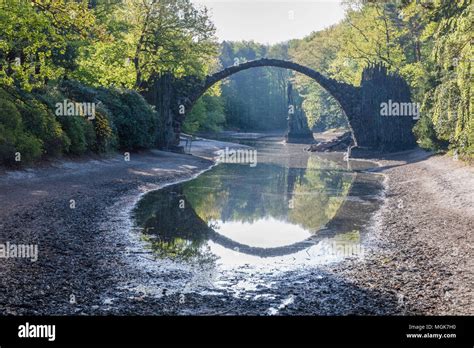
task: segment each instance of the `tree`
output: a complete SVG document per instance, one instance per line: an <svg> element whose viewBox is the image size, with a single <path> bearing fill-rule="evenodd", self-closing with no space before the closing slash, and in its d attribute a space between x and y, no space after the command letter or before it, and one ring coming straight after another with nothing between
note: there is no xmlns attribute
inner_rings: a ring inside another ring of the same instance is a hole
<svg viewBox="0 0 474 348"><path fill-rule="evenodd" d="M289 49L292 59L321 73L327 76L334 77L337 73L333 68L332 64L341 48L341 43L337 40L341 34L342 26L334 26L322 31L314 33L301 40L291 40ZM347 125L347 121L346 117L334 98L332 98L328 92L321 87L312 79L306 76L300 74L296 74L293 80L294 85L304 99L303 108L307 116L309 127L320 131L335 127L339 127Z"/></svg>
<svg viewBox="0 0 474 348"><path fill-rule="evenodd" d="M202 76L206 71L207 62L216 52L216 47L213 36L215 31L213 24L210 22L206 8L197 8L188 0L148 0L138 1L128 0L124 8L127 12L122 14L130 19L133 24L133 34L132 43L134 47L134 52L132 58L136 73L135 86L140 89L143 82L153 75L165 71L169 71L176 75L193 74Z"/></svg>
<svg viewBox="0 0 474 348"><path fill-rule="evenodd" d="M30 1L18 1L3 3L0 13L0 64L0 83L8 85L16 84L27 90L44 85L49 80L58 78L73 70L78 47L86 43L94 25L94 17L87 7L87 1L77 1L73 2L61 0L34 0Z"/></svg>

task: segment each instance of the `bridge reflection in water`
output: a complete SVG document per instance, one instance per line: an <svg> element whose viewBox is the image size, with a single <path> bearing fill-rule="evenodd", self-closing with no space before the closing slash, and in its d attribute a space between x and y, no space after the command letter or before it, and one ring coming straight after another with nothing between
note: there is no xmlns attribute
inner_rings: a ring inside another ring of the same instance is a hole
<svg viewBox="0 0 474 348"><path fill-rule="evenodd" d="M358 245L360 241L360 232L369 214L375 209L377 202L376 192L382 187L378 181L367 175L346 170L337 163L314 156L306 156L301 164L301 159L291 165L282 165L274 163L259 163L255 168L237 164L222 164L191 181L152 192L144 196L135 209L134 214L137 225L143 229L143 235L157 256L185 261L227 261L231 259L253 260L278 258L300 254L323 242L332 241L334 246ZM358 253L357 248L352 248L352 253Z"/></svg>

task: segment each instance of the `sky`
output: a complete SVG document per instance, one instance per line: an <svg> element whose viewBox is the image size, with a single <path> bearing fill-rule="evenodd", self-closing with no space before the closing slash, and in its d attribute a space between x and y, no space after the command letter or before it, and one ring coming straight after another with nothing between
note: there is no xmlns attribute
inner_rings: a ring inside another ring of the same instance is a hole
<svg viewBox="0 0 474 348"><path fill-rule="evenodd" d="M338 22L344 18L344 11L340 0L296 0L290 1L286 0L192 0L194 4L205 5L210 11L211 17L217 29L216 34L220 42L226 40L230 41L251 40L266 44L272 44L298 38L302 38L314 31L318 31Z"/></svg>

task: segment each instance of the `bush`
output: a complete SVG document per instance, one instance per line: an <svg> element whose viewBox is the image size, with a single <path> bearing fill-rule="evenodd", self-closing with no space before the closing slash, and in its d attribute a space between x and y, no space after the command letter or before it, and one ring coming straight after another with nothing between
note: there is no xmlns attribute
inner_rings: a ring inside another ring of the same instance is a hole
<svg viewBox="0 0 474 348"><path fill-rule="evenodd" d="M91 141L91 139L95 139L94 131L89 123L82 118L74 117L60 117L59 120L62 128L66 134L69 139L69 145L66 150L66 152L75 155L80 155L86 153L89 149L89 144Z"/></svg>
<svg viewBox="0 0 474 348"><path fill-rule="evenodd" d="M84 86L77 82L68 80L61 83L57 86L50 86L45 89L36 92L39 99L48 106L49 109L55 112L57 103L61 103L65 100L81 103L95 103L96 109L95 119L89 121L86 117L74 116L56 116L64 132L70 140L66 150L67 153L79 155L89 152L106 152L112 150L116 147L116 142L114 133L111 126L107 110L102 107L99 100L97 100L97 90Z"/></svg>
<svg viewBox="0 0 474 348"><path fill-rule="evenodd" d="M16 146L16 150L21 154L21 161L26 163L30 163L40 158L43 152L43 148L41 140L30 134L26 133L19 133L17 136Z"/></svg>
<svg viewBox="0 0 474 348"><path fill-rule="evenodd" d="M22 163L29 163L41 157L43 150L42 141L24 130L21 116L14 103L10 100L11 96L10 96L2 90L0 94L0 162L9 165L15 164L16 155L17 151L21 155L20 159Z"/></svg>
<svg viewBox="0 0 474 348"><path fill-rule="evenodd" d="M96 118L91 122L95 135L94 139L89 138L88 145L88 149L95 152L104 152L116 148L131 150L149 148L155 146L156 140L157 118L157 114L141 95L134 91L123 89L113 89L101 88L97 89L85 86L76 81L67 80L61 83L58 88L61 93L71 101L96 103Z"/></svg>
<svg viewBox="0 0 474 348"><path fill-rule="evenodd" d="M56 85L49 85L29 93L16 89L4 87L0 87L0 163L7 164L15 163L15 152L21 152L22 162L30 162L40 158L43 154L49 156L57 156L64 153L68 154L79 155L89 152L101 153L119 148L123 150L132 150L150 148L156 145L158 116L152 107L137 92L129 90L100 88L96 89L85 86L75 81L64 81ZM80 116L56 116L56 104L65 100L81 103L95 103L95 118L91 120Z"/></svg>
<svg viewBox="0 0 474 348"><path fill-rule="evenodd" d="M422 116L413 129L413 132L418 140L419 146L425 149L437 151L447 149L449 143L446 141L440 140L437 135L434 126L430 117L428 116Z"/></svg>
<svg viewBox="0 0 474 348"><path fill-rule="evenodd" d="M25 128L39 139L41 139L44 145L44 154L51 156L57 156L66 151L70 142L52 111L39 101L38 100L30 99L23 103L18 103L18 108L22 116L22 118Z"/></svg>
<svg viewBox="0 0 474 348"><path fill-rule="evenodd" d="M67 138L68 142L64 144L64 153L76 155L80 155L89 151L89 143L88 139L95 141L94 131L92 125L81 117L59 117L55 116ZM55 114L56 108L56 104L59 102L63 102L68 97L56 86L48 86L42 89L38 89L34 91L35 97L43 103L50 110Z"/></svg>
<svg viewBox="0 0 474 348"><path fill-rule="evenodd" d="M2 124L4 117L3 109L0 109L0 115L2 116L0 120L0 159L1 163L4 163L10 165L14 163L14 158L16 150L15 143L15 133L13 129L9 128L4 124ZM0 108L4 105L3 100L0 104Z"/></svg>
<svg viewBox="0 0 474 348"><path fill-rule="evenodd" d="M101 112L97 111L95 118L93 121L93 125L96 139L94 145L93 150L97 152L105 152L112 148L116 146L115 136L114 135L107 116L106 112Z"/></svg>
<svg viewBox="0 0 474 348"><path fill-rule="evenodd" d="M97 95L98 99L103 103L111 118L117 134L118 140L118 147L123 150L132 150L150 148L156 145L157 123L158 118L157 114L144 98L134 91L114 89L110 90L104 88L100 88Z"/></svg>
<svg viewBox="0 0 474 348"><path fill-rule="evenodd" d="M225 121L224 106L221 97L212 95L205 94L197 101L189 115L187 115L183 128L186 133L195 133L199 131L207 131L216 132L221 130L221 127Z"/></svg>
<svg viewBox="0 0 474 348"><path fill-rule="evenodd" d="M6 128L14 130L18 129L21 125L21 116L13 103L9 100L4 99L0 99L0 125L2 125Z"/></svg>

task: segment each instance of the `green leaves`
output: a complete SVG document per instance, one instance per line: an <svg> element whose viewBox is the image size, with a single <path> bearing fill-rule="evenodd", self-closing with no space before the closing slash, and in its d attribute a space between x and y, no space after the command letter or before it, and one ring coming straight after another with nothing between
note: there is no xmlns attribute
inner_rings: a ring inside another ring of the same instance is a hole
<svg viewBox="0 0 474 348"><path fill-rule="evenodd" d="M16 83L26 90L42 86L47 80L56 80L66 75L72 76L90 84L107 86L111 85L142 88L144 82L154 75L166 71L172 72L177 75L192 74L203 76L209 71L209 63L218 52L214 37L214 28L205 9L196 8L189 0L148 0L140 1L124 0L118 5L111 2L97 1L91 4L86 0L73 1L59 0L32 0L30 1L14 1L0 10L0 83L11 85Z"/></svg>
<svg viewBox="0 0 474 348"><path fill-rule="evenodd" d="M472 1L467 0L451 1L405 1L397 6L391 3L381 2L364 3L360 1L347 1L346 19L334 27L312 34L304 39L291 41L290 52L293 59L334 78L357 85L361 70L369 63L383 63L391 70L399 72L409 83L414 101L422 103L422 117L414 130L422 146L439 149L448 145L467 157L474 157L474 134L472 104L472 64L473 60L472 39L474 12ZM330 119L323 120L322 114L336 114L331 110L334 104L328 104L323 93L305 78L296 76L296 88L307 97L303 106L311 122L327 124Z"/></svg>
<svg viewBox="0 0 474 348"><path fill-rule="evenodd" d="M342 48L342 44L338 40L341 36L342 26L337 27L332 27L319 32L314 33L302 40L295 40L290 42L290 53L291 59L311 68L321 73L326 76L333 76L337 75L341 80L352 80L352 75L357 69L351 65L349 59L344 60L344 64L336 65L337 56ZM311 79L301 74L296 74L294 78L294 83L296 88L304 99L303 108L307 116L310 128L314 127L320 131L335 127L340 127L345 125L347 121L345 116L335 100L327 92ZM348 70L351 74L346 74ZM341 78L342 74L346 77Z"/></svg>
<svg viewBox="0 0 474 348"><path fill-rule="evenodd" d="M12 85L16 83L22 88L26 90L42 86L46 81L60 78L73 69L77 48L81 45L85 45L94 32L94 17L87 7L87 1L31 0L33 1L14 1L3 7L0 13L0 64L0 84Z"/></svg>
<svg viewBox="0 0 474 348"><path fill-rule="evenodd" d="M17 148L20 140L29 146L30 158L36 158L43 154L54 155L62 153L82 154L89 151L102 152L115 147L130 150L155 146L159 116L136 91L145 91L149 79L162 72L170 72L176 75L206 75L216 64L217 47L214 37L214 28L205 9L194 6L190 0L128 0L118 1L96 0L20 0L0 4L0 87L11 86L11 90L30 100L26 104L19 98L12 103L20 113L21 127L7 127L8 119L0 121L3 148L11 160L11 152ZM90 122L80 118L56 118L53 112L55 103L71 98L79 103L104 101L98 108L95 119ZM213 127L223 122L222 104L218 96L206 97L208 125ZM28 134L22 135L22 126Z"/></svg>
<svg viewBox="0 0 474 348"><path fill-rule="evenodd" d="M122 5L113 12L111 22L122 23L127 29L121 32L122 37L126 45L125 49L133 63L135 71L135 88L143 88L145 82L153 76L163 72L171 72L177 76L192 75L204 76L207 72L208 60L217 54L217 46L213 39L214 28L208 17L207 10L197 8L188 0L149 0L141 1L125 0Z"/></svg>

